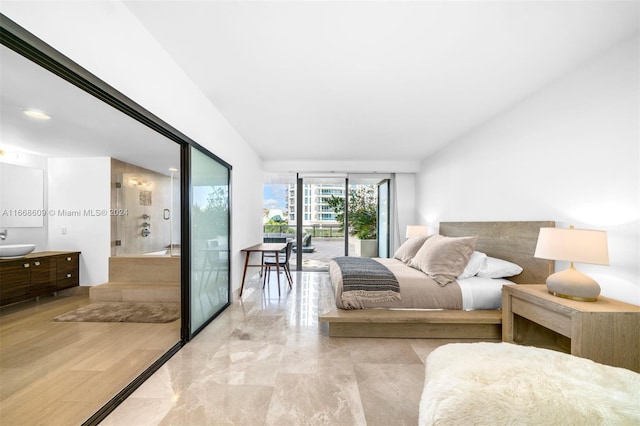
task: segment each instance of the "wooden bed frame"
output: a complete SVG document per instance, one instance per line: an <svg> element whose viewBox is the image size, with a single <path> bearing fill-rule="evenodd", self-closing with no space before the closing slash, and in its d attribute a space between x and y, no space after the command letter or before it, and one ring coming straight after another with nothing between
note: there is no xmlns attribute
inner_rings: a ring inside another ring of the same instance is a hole
<svg viewBox="0 0 640 426"><path fill-rule="evenodd" d="M454 338L501 339L501 310L403 310L381 309L345 310L337 308L319 316L319 322L328 324L330 336L341 337L384 337L407 338ZM452 237L478 236L476 250L483 252L490 256L510 261L523 267L523 273L508 279L518 284L542 284L554 270L554 261L533 258L540 227L555 227L555 221L520 221L518 222L441 222L439 234Z"/></svg>

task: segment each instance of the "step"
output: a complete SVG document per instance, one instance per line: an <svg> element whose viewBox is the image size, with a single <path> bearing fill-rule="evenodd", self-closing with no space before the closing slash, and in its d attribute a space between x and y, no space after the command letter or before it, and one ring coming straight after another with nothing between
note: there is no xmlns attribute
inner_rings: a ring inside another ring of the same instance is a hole
<svg viewBox="0 0 640 426"><path fill-rule="evenodd" d="M93 302L102 301L148 302L172 302L179 303L181 299L180 292L180 283L135 282L109 282L95 286L92 286L89 290L90 300Z"/></svg>
<svg viewBox="0 0 640 426"><path fill-rule="evenodd" d="M109 282L155 282L164 284L171 283L180 282L181 278L181 261L180 257L160 256L120 256L109 258Z"/></svg>

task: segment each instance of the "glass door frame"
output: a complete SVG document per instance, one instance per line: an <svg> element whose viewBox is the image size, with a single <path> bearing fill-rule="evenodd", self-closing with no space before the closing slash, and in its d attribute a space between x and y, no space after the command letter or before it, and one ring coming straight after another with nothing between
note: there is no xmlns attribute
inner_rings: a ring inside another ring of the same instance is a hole
<svg viewBox="0 0 640 426"><path fill-rule="evenodd" d="M187 136L91 73L4 15L0 12L0 43L57 76L67 81L126 115L164 136L180 146L180 181L181 227L181 246L186 249L181 254L181 307L182 311L180 339L167 351L122 389L108 402L91 416L84 425L97 425L125 399L130 395L205 326L193 332L188 327L190 321L189 298L184 295L189 296L190 253L191 235L190 230L189 207L190 167L189 150L192 146L229 169L229 229L231 229L231 166ZM231 283L231 271L229 267L229 283ZM229 235L229 246L232 246L231 235ZM215 315L207 323L213 320Z"/></svg>
<svg viewBox="0 0 640 426"><path fill-rule="evenodd" d="M308 178L315 178L310 174L296 173L296 241L302 241L303 234L304 208L303 198L304 196L304 182L305 176ZM380 174L379 180L375 185L379 187L386 184L387 189L386 194L387 200L385 213L387 219L385 241L387 255L389 255L392 234L391 225L392 221L391 196L391 186L393 183L393 175L384 174ZM348 230L349 218L350 178L348 173L344 175L344 189L345 207L343 229L344 227L344 256L349 256L349 237ZM303 250L296 250L296 271L302 271L303 258ZM325 177L329 179L343 178L343 176L338 175L325 175L320 172L319 177ZM379 194L377 194L377 199L378 210L380 209L379 198ZM378 211L378 221L380 217L380 212ZM378 223L378 231L381 225ZM357 173L352 176L357 177Z"/></svg>
<svg viewBox="0 0 640 426"><path fill-rule="evenodd" d="M181 295L182 313L181 336L185 343L194 337L208 325L231 304L231 285L232 281L231 270L231 256L228 254L226 268L228 272L227 293L227 301L222 308L206 320L194 331L191 327L191 313L192 279L193 257L191 248L192 236L192 226L191 214L193 181L191 181L192 161L192 149L196 150L218 163L227 169L228 185L228 247L231 248L231 176L232 166L209 151L196 143L191 144L181 144L181 218L181 251L182 255L181 259L182 265L181 274L182 278Z"/></svg>
<svg viewBox="0 0 640 426"><path fill-rule="evenodd" d="M304 204L303 205L304 189L304 177L301 176L301 173L296 173L296 241L302 242L303 238ZM343 228L344 226L344 256L348 256L349 243L347 227L349 218L348 217L348 208L345 208ZM303 250L299 248L296 252L296 271L303 271L302 267L303 263ZM348 177L344 176L345 200L345 206L348 206L348 199L349 201L348 190L349 184ZM334 179L339 178L342 176L326 176L327 178Z"/></svg>
<svg viewBox="0 0 640 426"><path fill-rule="evenodd" d="M387 178L380 181L377 185L378 190L377 199L377 225L378 251L378 255L383 258L382 253L384 253L384 257L389 257L390 253L390 240L391 228L390 230L391 220L390 216L391 214L391 202L390 198L391 192L391 178ZM381 236L384 236L385 241L381 241ZM383 207L381 201L385 201ZM381 192L385 196L381 197ZM380 211L384 209L384 214ZM385 220L380 220L384 218Z"/></svg>

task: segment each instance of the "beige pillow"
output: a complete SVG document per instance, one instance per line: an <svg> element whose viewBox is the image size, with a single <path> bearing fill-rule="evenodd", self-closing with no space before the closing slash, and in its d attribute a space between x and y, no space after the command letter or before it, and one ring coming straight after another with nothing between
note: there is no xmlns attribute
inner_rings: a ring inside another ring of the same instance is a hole
<svg viewBox="0 0 640 426"><path fill-rule="evenodd" d="M475 248L477 237L446 237L439 235L435 235L427 240L409 263L409 266L422 271L437 282L439 285L443 286L453 281L459 275L463 272Z"/></svg>
<svg viewBox="0 0 640 426"><path fill-rule="evenodd" d="M422 234L413 236L408 239L398 248L394 254L394 258L399 260L407 264L416 254L425 242L430 236L426 234Z"/></svg>

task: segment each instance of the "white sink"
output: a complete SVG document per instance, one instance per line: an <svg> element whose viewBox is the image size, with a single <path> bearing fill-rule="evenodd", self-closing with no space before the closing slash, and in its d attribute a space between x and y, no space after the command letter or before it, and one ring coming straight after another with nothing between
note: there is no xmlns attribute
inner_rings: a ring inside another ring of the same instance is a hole
<svg viewBox="0 0 640 426"><path fill-rule="evenodd" d="M0 258L15 258L24 256L32 252L35 248L35 244L16 244L12 245L0 245Z"/></svg>

